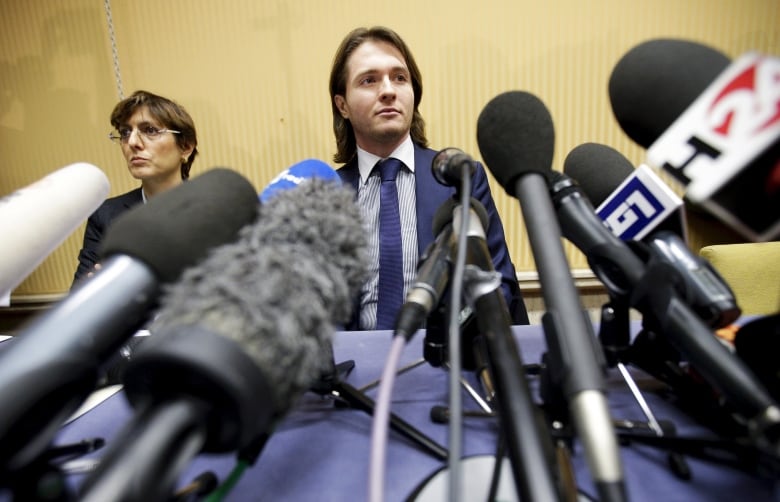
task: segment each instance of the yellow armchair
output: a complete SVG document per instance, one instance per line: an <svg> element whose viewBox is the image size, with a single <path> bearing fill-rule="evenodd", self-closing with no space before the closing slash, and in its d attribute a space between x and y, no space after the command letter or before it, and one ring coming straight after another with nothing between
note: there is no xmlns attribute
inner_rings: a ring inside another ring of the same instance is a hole
<svg viewBox="0 0 780 502"><path fill-rule="evenodd" d="M780 241L771 242L711 245L700 248L700 255L711 263L732 289L743 315L766 315L780 312Z"/></svg>

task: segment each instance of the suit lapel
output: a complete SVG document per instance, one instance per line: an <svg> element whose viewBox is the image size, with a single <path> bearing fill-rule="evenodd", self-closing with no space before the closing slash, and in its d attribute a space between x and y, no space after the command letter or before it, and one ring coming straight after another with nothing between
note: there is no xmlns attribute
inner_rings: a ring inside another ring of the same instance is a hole
<svg viewBox="0 0 780 502"><path fill-rule="evenodd" d="M415 152L416 201L417 223L418 251L420 256L434 239L432 226L435 213L443 202L452 195L454 189L445 186L436 181L432 174L431 166L433 158L437 152L430 149L422 148L415 144L414 148Z"/></svg>

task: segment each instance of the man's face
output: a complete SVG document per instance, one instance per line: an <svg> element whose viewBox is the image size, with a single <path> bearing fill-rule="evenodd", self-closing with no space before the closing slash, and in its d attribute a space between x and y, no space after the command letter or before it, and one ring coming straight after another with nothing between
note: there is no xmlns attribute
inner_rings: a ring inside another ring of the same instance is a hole
<svg viewBox="0 0 780 502"><path fill-rule="evenodd" d="M380 156L386 156L408 136L414 111L414 93L408 68L402 55L394 46L385 42L369 40L360 45L350 56L347 62L347 78L345 95L336 95L334 101L342 116L350 122L353 128L357 145L365 150Z"/></svg>

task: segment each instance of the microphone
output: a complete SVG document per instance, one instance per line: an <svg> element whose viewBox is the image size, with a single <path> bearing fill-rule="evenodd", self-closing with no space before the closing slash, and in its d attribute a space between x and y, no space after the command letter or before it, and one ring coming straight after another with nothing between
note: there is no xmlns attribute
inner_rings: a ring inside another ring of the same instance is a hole
<svg viewBox="0 0 780 502"><path fill-rule="evenodd" d="M653 256L645 263L624 242L617 238L597 216L590 203L574 182L563 174L557 174L557 180L552 181L550 189L564 236L585 254L594 272L614 296L621 299L642 313L645 326L658 335L667 337L670 342L728 401L741 415L753 424L755 433L766 435L771 442L776 442L780 433L780 409L746 366L718 341L711 330L680 296L676 285L683 283L676 270L663 260Z"/></svg>
<svg viewBox="0 0 780 502"><path fill-rule="evenodd" d="M3 248L3 255L0 261L0 298L7 296L101 204L109 193L109 181L103 172L94 165L81 162L63 167L39 180L0 199L0 232L6 244Z"/></svg>
<svg viewBox="0 0 780 502"><path fill-rule="evenodd" d="M751 240L769 240L780 234L780 184L778 180L778 159L780 155L780 117L777 113L777 95L780 84L776 80L780 59L748 52L733 62L714 48L684 40L656 39L638 45L622 57L610 75L609 90L613 111L620 125L633 140L647 149L647 162L652 167L664 168L686 187L686 199L704 208Z"/></svg>
<svg viewBox="0 0 780 502"><path fill-rule="evenodd" d="M183 463L202 451L211 453L238 450L241 457L271 431L273 425L331 363L329 345L335 326L349 319L354 298L366 277L365 236L353 191L326 180L314 178L288 190L278 191L261 206L257 222L244 228L236 242L221 246L197 266L185 272L180 281L166 290L158 315L149 327L152 335L128 365L124 378L126 396L138 412L122 440L110 446L101 465L86 482L82 500L153 499L169 494Z"/></svg>
<svg viewBox="0 0 780 502"><path fill-rule="evenodd" d="M546 179L551 171L554 146L554 129L551 116L545 105L536 96L520 91L510 91L493 98L480 113L477 128L477 138L481 154L492 174L510 195L519 199L539 275L547 311L542 320L555 378L567 400L569 412L585 448L587 461L603 500L626 500L626 494L617 442L606 399L604 377L606 367L601 350L597 346L591 323L581 304L572 280L561 240L561 234L552 205Z"/></svg>
<svg viewBox="0 0 780 502"><path fill-rule="evenodd" d="M685 233L682 202L660 178L644 164L635 170L630 161L620 153L608 146L595 143L586 143L573 149L564 161L564 173L577 181L585 195L594 205L598 205L596 212L614 234L623 240L642 239L642 243L633 243L633 248L641 257L650 255L674 267L683 281L677 290L698 315L712 328L719 328L734 322L741 313L733 293L725 281L707 261L693 253L684 242Z"/></svg>
<svg viewBox="0 0 780 502"><path fill-rule="evenodd" d="M432 227L436 237L423 254L418 267L417 276L407 294L406 299L397 316L394 336L404 336L408 341L423 325L425 321L434 309L439 306L443 294L448 284L457 243L454 239L454 232L452 224L454 212L458 206L458 202L453 199L447 199L438 209L434 216ZM478 208L476 214L482 226L486 226L488 222L488 216L483 206L475 199L471 199L472 207Z"/></svg>
<svg viewBox="0 0 780 502"><path fill-rule="evenodd" d="M450 186L459 187L464 173L462 168L463 164L468 166L468 176L474 175L475 169L475 161L469 156L457 148L449 147L438 152L434 157L432 161L432 172L435 179L441 184L445 186Z"/></svg>
<svg viewBox="0 0 780 502"><path fill-rule="evenodd" d="M26 325L0 354L0 472L13 472L29 464L49 443L62 423L83 401L96 386L101 365L145 322L158 297L161 285L175 281L185 268L198 262L211 248L234 239L241 228L256 217L258 204L256 192L249 182L237 173L226 169L214 169L121 215L112 225L102 245L103 267L92 277L79 285L62 301Z"/></svg>
<svg viewBox="0 0 780 502"><path fill-rule="evenodd" d="M311 159L305 159L291 166L280 173L273 179L269 183L259 196L261 202L265 203L278 193L294 188L305 181L315 178L331 181L341 185L341 180L336 171L321 160Z"/></svg>
<svg viewBox="0 0 780 502"><path fill-rule="evenodd" d="M635 169L629 160L611 147L595 143L585 143L574 148L565 159L563 170L566 174L577 181L584 192L588 195L598 214L621 240L641 240L654 230L667 229L676 233L685 239L687 233L685 225L683 202L661 179L651 168L643 164Z"/></svg>

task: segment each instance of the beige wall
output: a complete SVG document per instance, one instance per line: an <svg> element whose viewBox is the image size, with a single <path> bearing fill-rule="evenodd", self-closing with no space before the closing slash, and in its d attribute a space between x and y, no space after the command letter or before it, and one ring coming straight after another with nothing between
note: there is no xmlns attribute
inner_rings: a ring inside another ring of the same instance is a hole
<svg viewBox="0 0 780 502"><path fill-rule="evenodd" d="M424 94L421 107L433 147L455 146L478 157L475 122L485 103L502 91L517 89L533 92L548 105L556 125L555 169L560 169L567 152L586 140L610 144L639 164L643 152L623 134L612 117L606 87L613 64L633 45L653 37L689 38L714 45L732 57L751 49L780 55L780 2L773 0L565 0L542 2L517 0L470 2L400 0L393 2L302 0L154 0L113 0L111 6L124 96L142 88L171 97L186 106L195 119L202 153L193 166L193 176L215 165L235 167L260 189L284 167L310 156L330 161L334 152L327 82L332 55L344 34L355 26L381 24L394 28L408 41L424 74ZM104 0L1 0L0 17L0 195L4 195L74 161L87 161L102 167L112 182L112 196L134 188L118 148L107 140L108 114L119 97ZM83 225L14 292L14 298L63 293L70 285L83 232ZM511 252L520 273L534 270L518 204L493 182L493 191L506 228ZM587 268L581 255L567 246L574 269ZM3 247L16 245L1 235Z"/></svg>

